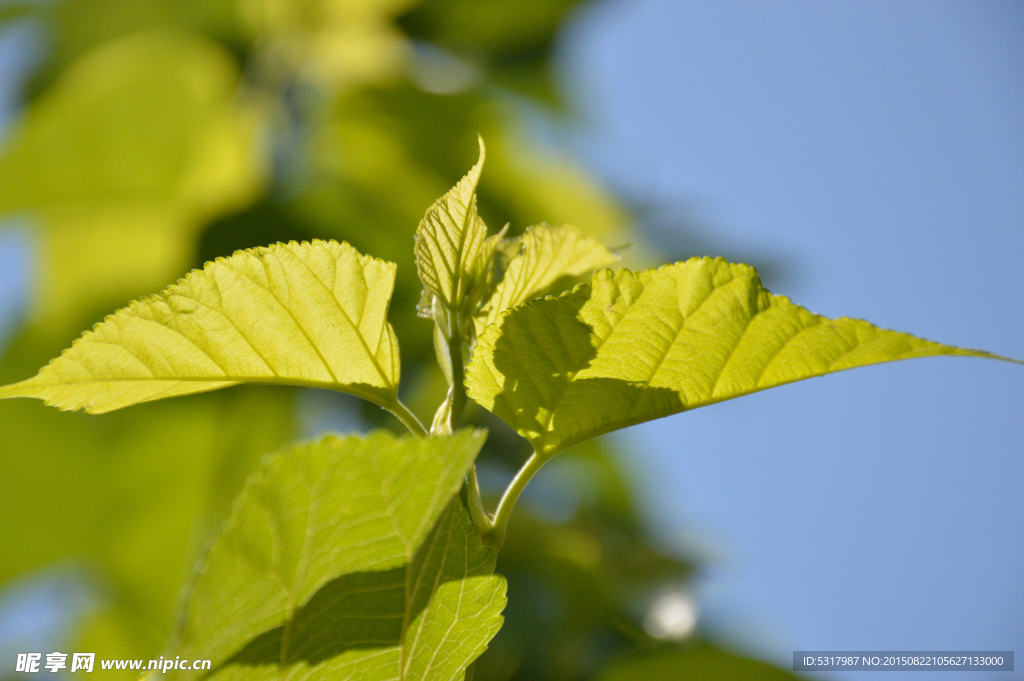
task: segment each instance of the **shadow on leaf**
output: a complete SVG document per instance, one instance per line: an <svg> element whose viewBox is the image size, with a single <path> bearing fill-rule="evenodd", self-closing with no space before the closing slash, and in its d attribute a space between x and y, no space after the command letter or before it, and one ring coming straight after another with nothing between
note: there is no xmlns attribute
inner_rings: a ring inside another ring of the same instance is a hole
<svg viewBox="0 0 1024 681"><path fill-rule="evenodd" d="M258 635L206 675L213 676L231 667L276 667L284 670L299 662L310 668L321 665L350 651L396 649L403 643L404 626L423 629L416 624L435 596L446 591L445 584L492 575L494 567L494 553L481 545L477 532L468 515L462 495L457 495L448 505L409 564L387 570L344 574L326 583L282 625Z"/></svg>
<svg viewBox="0 0 1024 681"><path fill-rule="evenodd" d="M539 452L559 451L600 434L685 410L685 405L675 390L650 386L646 381L628 380L613 376L579 375L592 366L602 342L598 327L616 323L621 312L621 300L595 301L589 286L582 286L554 301L550 299L527 304L505 318L493 352L494 367L505 379L494 409L534 444ZM626 371L636 360L624 354L620 367L604 362L605 370ZM636 346L629 354L645 352L643 338L639 338Z"/></svg>
<svg viewBox="0 0 1024 681"><path fill-rule="evenodd" d="M327 583L285 624L259 635L224 663L224 667L232 665L255 666L290 664L301 660L312 666L355 648L374 648L398 645L401 639L405 600L404 587L406 567L384 571L343 575Z"/></svg>

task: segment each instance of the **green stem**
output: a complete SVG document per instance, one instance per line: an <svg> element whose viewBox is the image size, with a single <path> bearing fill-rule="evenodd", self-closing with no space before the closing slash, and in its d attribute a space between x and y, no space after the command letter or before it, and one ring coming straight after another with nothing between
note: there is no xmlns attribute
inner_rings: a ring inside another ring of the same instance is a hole
<svg viewBox="0 0 1024 681"><path fill-rule="evenodd" d="M465 372L463 346L461 335L461 321L456 312L450 332L451 336L447 341L449 361L451 372L449 426L451 432L456 432L460 425L467 403L467 397L465 387ZM468 503L470 514L481 535L486 537L493 527L483 505L474 462L469 472L467 480Z"/></svg>
<svg viewBox="0 0 1024 681"><path fill-rule="evenodd" d="M451 368L451 382L452 399L449 420L451 432L456 432L459 428L466 405L467 399L465 387L465 372L460 324L461 320L453 314L454 322L450 331L451 336L448 340L448 349Z"/></svg>
<svg viewBox="0 0 1024 681"><path fill-rule="evenodd" d="M481 496L479 486L475 464L475 462L469 473L467 482L468 488L468 503L470 514L481 535L485 537L492 531L492 525L491 520L486 513Z"/></svg>
<svg viewBox="0 0 1024 681"><path fill-rule="evenodd" d="M489 542L496 550L500 548L503 542L508 522L515 504L528 483L546 461L534 452L518 472L506 490L498 506L492 522L492 528L489 538Z"/></svg>
<svg viewBox="0 0 1024 681"><path fill-rule="evenodd" d="M401 401L396 398L393 404L390 405L386 408L401 421L409 430L414 435L418 437L428 437L427 431L417 418Z"/></svg>
<svg viewBox="0 0 1024 681"><path fill-rule="evenodd" d="M458 430L467 404L467 398L465 386L465 359L462 335L462 321L457 310L448 309L446 320L448 335L444 340L447 350L450 385L446 404L448 408L447 424L438 420L444 417L443 411L439 410L432 427L433 432L443 432L446 425L448 432L453 433ZM469 512L482 537L488 538L492 529L491 519L486 513L481 496L474 462L469 472L466 481ZM445 337L438 324L435 328L435 347L439 347L438 333ZM443 361L439 350L439 361Z"/></svg>

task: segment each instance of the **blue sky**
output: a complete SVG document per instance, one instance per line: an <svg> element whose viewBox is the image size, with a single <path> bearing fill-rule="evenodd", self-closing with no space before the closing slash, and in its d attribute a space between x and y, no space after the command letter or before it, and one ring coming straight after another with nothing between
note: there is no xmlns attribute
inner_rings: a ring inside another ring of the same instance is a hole
<svg viewBox="0 0 1024 681"><path fill-rule="evenodd" d="M580 15L563 46L563 77L574 92L585 122L570 144L606 181L632 197L686 208L682 223L731 250L769 253L787 266L768 286L821 314L858 317L943 342L1024 358L1024 3L917 1L840 3L639 0L601 3ZM793 649L1024 649L1024 418L1024 367L979 360L930 359L864 369L797 384L640 426L620 438L640 482L649 488L649 511L668 541L698 545L711 562L700 588L705 627L750 650L787 662Z"/></svg>
<svg viewBox="0 0 1024 681"><path fill-rule="evenodd" d="M14 221L0 222L0 352L24 309L28 293L31 265L28 256L31 246L27 233ZM28 68L37 55L37 37L30 28L23 25L0 34L0 143L2 143L12 117L17 110L19 91Z"/></svg>

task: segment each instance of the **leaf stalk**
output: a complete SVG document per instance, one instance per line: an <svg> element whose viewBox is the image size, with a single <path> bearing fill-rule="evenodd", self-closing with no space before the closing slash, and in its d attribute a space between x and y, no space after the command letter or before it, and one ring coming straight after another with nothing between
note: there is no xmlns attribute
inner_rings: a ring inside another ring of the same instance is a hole
<svg viewBox="0 0 1024 681"><path fill-rule="evenodd" d="M396 398L393 403L387 406L386 409L399 419L409 430L415 436L424 438L428 437L428 432L418 419L401 401Z"/></svg>
<svg viewBox="0 0 1024 681"><path fill-rule="evenodd" d="M503 543L509 519L518 499L529 482L547 460L534 452L520 469L506 490L500 501L491 523L492 527L491 532L486 538L489 544L497 551Z"/></svg>
<svg viewBox="0 0 1024 681"><path fill-rule="evenodd" d="M449 312L450 316L454 319L447 342L451 374L449 423L451 432L455 432L460 425L466 407L467 399L465 384L465 360L462 333L462 321L457 312Z"/></svg>
<svg viewBox="0 0 1024 681"><path fill-rule="evenodd" d="M482 537L487 537L491 532L493 528L492 520L485 510L481 495L478 481L476 468L474 463L470 470L467 480L468 504L470 514Z"/></svg>
<svg viewBox="0 0 1024 681"><path fill-rule="evenodd" d="M466 344L462 336L463 320L460 312L449 310L449 319L455 321L451 325L447 341L449 365L451 373L450 380L448 422L450 432L456 432L460 425L467 403L467 397L465 385L465 374ZM485 511L481 496L476 470L474 462L467 477L468 504L471 517L483 537L487 537L492 529L491 519Z"/></svg>

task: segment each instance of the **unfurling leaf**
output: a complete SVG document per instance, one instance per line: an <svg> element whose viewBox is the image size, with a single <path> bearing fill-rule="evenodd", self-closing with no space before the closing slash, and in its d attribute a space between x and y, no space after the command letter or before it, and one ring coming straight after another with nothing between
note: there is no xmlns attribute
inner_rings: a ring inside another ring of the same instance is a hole
<svg viewBox="0 0 1024 681"><path fill-rule="evenodd" d="M485 159L485 148L481 138L479 161L456 185L430 207L416 230L415 253L418 272L424 287L448 309L455 310L461 306L483 269L480 261L484 256L489 263L492 249L484 249L487 238L487 227L477 213L476 189Z"/></svg>
<svg viewBox="0 0 1024 681"><path fill-rule="evenodd" d="M556 298L536 300L502 313L480 338L467 371L468 394L527 438L542 456L550 456L586 439L617 429L795 381L860 366L925 356L956 355L1005 359L989 353L942 345L903 333L880 329L865 321L846 318L832 320L813 313L765 290L752 267L709 258L696 259L642 272L601 270L592 281Z"/></svg>
<svg viewBox="0 0 1024 681"><path fill-rule="evenodd" d="M520 239L514 240L520 247L520 252L509 260L504 269L504 274L475 320L478 336L488 324L493 323L501 312L538 296L563 277L574 277L616 263L619 258L599 242L584 235L574 227L567 225L553 227L545 224L528 229Z"/></svg>
<svg viewBox="0 0 1024 681"><path fill-rule="evenodd" d="M186 605L175 655L188 659L211 659L213 672L180 672L177 679L243 679L318 678L374 680L399 679L462 680L467 666L481 653L502 624L506 581L493 573L495 553L484 545L457 492L486 435L466 430L449 437L397 439L381 431L365 437L329 438L270 457L236 502L230 520L201 567Z"/></svg>
<svg viewBox="0 0 1024 681"><path fill-rule="evenodd" d="M244 251L208 264L157 295L134 302L95 326L32 378L0 389L0 397L37 397L56 407L101 413L151 400L206 391L247 382L286 384L326 388L351 393L386 407L395 404L400 368L397 339L386 319L395 277L395 264L361 255L346 243L316 241L299 244L294 242Z"/></svg>

